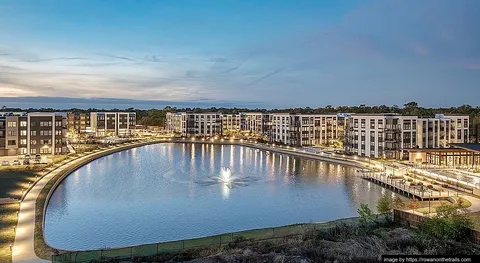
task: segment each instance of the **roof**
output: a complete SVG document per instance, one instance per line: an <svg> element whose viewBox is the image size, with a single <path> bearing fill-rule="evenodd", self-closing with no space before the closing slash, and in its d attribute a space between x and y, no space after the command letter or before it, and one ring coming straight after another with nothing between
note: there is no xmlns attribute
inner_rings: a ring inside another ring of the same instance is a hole
<svg viewBox="0 0 480 263"><path fill-rule="evenodd" d="M475 152L480 153L480 143L451 143L450 145L457 148L464 149L466 150Z"/></svg>

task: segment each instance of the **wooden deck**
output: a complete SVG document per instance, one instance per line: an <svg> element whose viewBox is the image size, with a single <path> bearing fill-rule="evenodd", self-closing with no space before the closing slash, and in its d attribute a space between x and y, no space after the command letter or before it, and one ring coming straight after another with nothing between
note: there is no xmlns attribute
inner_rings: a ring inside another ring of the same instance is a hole
<svg viewBox="0 0 480 263"><path fill-rule="evenodd" d="M409 182L402 183L402 179L393 179L387 176L380 173L376 173L363 171L360 171L363 179L367 180L382 186L393 191L412 198L416 198L422 200L443 200L455 195L455 192L449 191L448 190L440 191L433 190L423 187L423 191L420 186L411 186ZM416 181L421 182L421 179ZM443 188L437 187L439 189Z"/></svg>

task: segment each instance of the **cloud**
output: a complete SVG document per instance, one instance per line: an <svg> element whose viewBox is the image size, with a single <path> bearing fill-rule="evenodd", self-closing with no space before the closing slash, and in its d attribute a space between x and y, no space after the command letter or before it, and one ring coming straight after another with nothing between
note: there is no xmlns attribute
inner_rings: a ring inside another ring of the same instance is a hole
<svg viewBox="0 0 480 263"><path fill-rule="evenodd" d="M163 99L175 101L191 101L208 98L214 101L226 101L232 98L242 101L251 101L263 98L266 104L277 103L282 106L290 106L326 104L358 104L367 101L371 104L401 104L407 101L431 101L440 103L446 99L441 96L453 87L459 92L448 98L463 103L473 101L471 93L479 95L474 85L480 80L471 70L480 70L480 1L466 0L460 5L455 1L439 0L407 1L392 1L374 0L360 6L343 15L340 20L327 26L318 19L312 18L308 24L298 24L299 29L275 28L284 35L256 37L252 34L245 34L246 41L225 46L218 44L208 35L196 34L194 47L185 43L174 48L143 43L147 47L142 51L138 48L142 43L134 43L126 48L113 48L107 50L93 47L83 50L73 48L63 52L55 50L53 46L49 49L24 48L4 44L0 48L0 92L36 95L71 97L113 97L129 99ZM428 90L434 86L438 92L433 96ZM292 17L292 24L298 23ZM185 28L185 34L192 32Z"/></svg>

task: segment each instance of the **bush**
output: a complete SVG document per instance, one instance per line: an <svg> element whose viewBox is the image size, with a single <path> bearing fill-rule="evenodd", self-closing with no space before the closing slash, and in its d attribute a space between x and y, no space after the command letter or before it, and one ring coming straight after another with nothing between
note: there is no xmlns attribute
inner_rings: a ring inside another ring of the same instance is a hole
<svg viewBox="0 0 480 263"><path fill-rule="evenodd" d="M467 215L466 209L457 209L457 206L449 204L443 204L436 209L436 215L433 217L424 219L419 226L419 238L425 243L440 241L444 243L452 241L468 241L471 237L471 231L470 229L473 225L473 223Z"/></svg>
<svg viewBox="0 0 480 263"><path fill-rule="evenodd" d="M375 215L372 211L367 204L362 204L364 203L360 204L360 208L357 210L360 217L360 219L359 220L361 224L366 225L371 225L375 220Z"/></svg>

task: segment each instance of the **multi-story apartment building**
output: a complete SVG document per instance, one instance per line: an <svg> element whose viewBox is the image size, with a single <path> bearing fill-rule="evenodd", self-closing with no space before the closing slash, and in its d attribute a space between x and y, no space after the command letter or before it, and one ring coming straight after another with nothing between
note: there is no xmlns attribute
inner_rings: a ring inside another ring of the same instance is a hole
<svg viewBox="0 0 480 263"><path fill-rule="evenodd" d="M222 117L222 131L223 133L230 132L237 132L241 131L245 129L245 115L244 113L240 113L238 114L224 114Z"/></svg>
<svg viewBox="0 0 480 263"><path fill-rule="evenodd" d="M168 132L175 133L179 133L183 136L214 136L222 134L222 125L223 115L219 113L190 113L183 112L179 113L166 113L166 128Z"/></svg>
<svg viewBox="0 0 480 263"><path fill-rule="evenodd" d="M268 128L268 124L270 115L268 114L256 112L247 112L249 113L245 113L245 124L244 129L250 133L256 135L265 135L267 132Z"/></svg>
<svg viewBox="0 0 480 263"><path fill-rule="evenodd" d="M179 134L183 134L183 131L185 130L186 133L186 126L185 129L184 130L183 124L184 124L183 117L184 114L187 114L185 113L173 113L170 112L166 113L165 125L165 129L168 133Z"/></svg>
<svg viewBox="0 0 480 263"><path fill-rule="evenodd" d="M67 122L66 115L62 113L0 113L0 156L9 156L23 154L44 154L48 155L55 154L67 154L66 141L66 132Z"/></svg>
<svg viewBox="0 0 480 263"><path fill-rule="evenodd" d="M279 113L270 114L270 125L269 140L272 142L280 142L288 145L297 146L307 146L323 144L327 144L339 138L339 127L338 116L335 114L324 115L316 114L299 114Z"/></svg>
<svg viewBox="0 0 480 263"><path fill-rule="evenodd" d="M468 137L468 116L455 116L447 117L442 115L438 115L434 118L420 118L416 116L404 116L396 114L353 114L347 119L346 128L345 145L345 150L350 153L362 156L378 158L401 159L409 159L409 149L424 148L445 148L450 143L466 142Z"/></svg>
<svg viewBox="0 0 480 263"><path fill-rule="evenodd" d="M96 137L102 137L117 136L121 137L135 135L136 119L136 113L132 112L92 112L90 113L72 113L68 114L68 121L69 129L72 129L80 134L89 134Z"/></svg>
<svg viewBox="0 0 480 263"><path fill-rule="evenodd" d="M436 114L434 118L419 118L417 128L419 132L417 136L417 144L418 148L447 148L449 143L467 143L469 140L469 115L455 115L446 116L442 114Z"/></svg>
<svg viewBox="0 0 480 263"><path fill-rule="evenodd" d="M92 132L91 128L90 117L90 113L86 113L74 112L72 113L68 113L67 117L68 119L68 124L69 132L73 131L79 134L87 133L91 133Z"/></svg>

